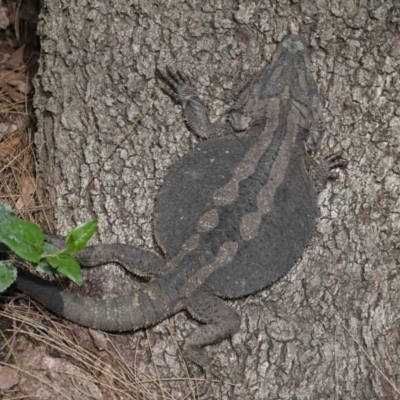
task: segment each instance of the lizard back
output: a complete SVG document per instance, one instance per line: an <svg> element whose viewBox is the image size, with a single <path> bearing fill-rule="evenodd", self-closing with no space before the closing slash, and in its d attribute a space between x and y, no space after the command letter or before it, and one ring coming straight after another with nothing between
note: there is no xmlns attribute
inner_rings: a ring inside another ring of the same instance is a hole
<svg viewBox="0 0 400 400"><path fill-rule="evenodd" d="M243 90L230 114L237 120L246 120L246 131L236 136L214 137L202 143L171 168L157 197L155 225L156 238L168 258L177 256L185 242L196 235L200 236L198 243L179 265L177 274L191 275L216 259L223 244L234 242L237 246L231 261L220 266L207 277L204 284L210 292L225 298L237 298L260 290L274 282L290 270L300 256L311 237L318 212L316 191L305 165L307 139L312 142L318 139L308 137L318 123L312 109L319 103L314 81L307 67L305 57L305 46L298 36L289 37L281 45L281 49L270 67L263 71Z"/></svg>

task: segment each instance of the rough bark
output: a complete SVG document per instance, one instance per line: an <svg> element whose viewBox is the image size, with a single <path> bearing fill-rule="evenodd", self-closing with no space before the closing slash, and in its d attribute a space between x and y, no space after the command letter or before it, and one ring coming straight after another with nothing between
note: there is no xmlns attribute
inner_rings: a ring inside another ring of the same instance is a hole
<svg viewBox="0 0 400 400"><path fill-rule="evenodd" d="M301 260L278 284L256 295L231 303L242 317L241 330L230 339L206 348L216 362L215 370L221 381L237 384L213 383L215 399L400 399L399 395L378 369L400 389L400 337L399 212L400 62L399 5L398 1L234 1L108 1L84 0L64 1L44 0L40 26L42 52L40 70L36 80L35 104L38 121L37 143L39 172L47 198L54 207L57 232L64 233L77 223L95 217L99 219L99 232L96 241L129 243L151 249L156 247L151 231L155 195L169 167L192 147L196 140L183 121L180 108L161 93L129 137L111 155L82 196L81 192L113 147L120 142L130 124L137 119L159 85L155 78L155 68L167 65L189 72L214 116L226 110L231 91L262 65L268 63L275 46L295 22L300 24L300 33L309 41L312 64L319 88L328 129L323 144L324 152L342 150L349 164L345 173L320 196L321 214L314 239ZM187 376L170 332L174 331L178 344L198 325L181 314L147 331L152 343L152 356L161 376ZM108 266L86 274L88 293L106 295L128 293L133 284L118 267ZM154 374L154 365L148 362L148 349L140 345L135 350L138 332L121 336L116 342L130 363L136 351L139 368ZM176 400L188 392L187 382L165 382L166 391Z"/></svg>

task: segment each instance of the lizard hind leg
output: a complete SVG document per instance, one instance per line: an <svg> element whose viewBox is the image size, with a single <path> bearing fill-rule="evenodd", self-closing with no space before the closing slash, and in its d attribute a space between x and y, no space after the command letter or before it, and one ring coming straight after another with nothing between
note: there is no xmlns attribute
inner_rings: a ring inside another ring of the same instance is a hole
<svg viewBox="0 0 400 400"><path fill-rule="evenodd" d="M145 250L126 244L102 244L87 246L78 252L73 254L81 266L86 267L91 267L113 262L120 264L125 270L134 275L144 278L152 278L158 276L164 269L166 261L158 255L152 252ZM60 249L66 246L64 238L59 237L55 235L46 233L45 237L47 242Z"/></svg>
<svg viewBox="0 0 400 400"><path fill-rule="evenodd" d="M211 363L209 358L201 347L209 345L226 338L238 331L240 326L240 318L236 311L223 301L205 290L200 288L195 291L187 300L186 308L193 318L205 324L201 326L189 336L184 345L183 350L186 357L198 365L204 370L205 376L205 381L200 390L201 395L205 395L210 386L212 376L211 371Z"/></svg>

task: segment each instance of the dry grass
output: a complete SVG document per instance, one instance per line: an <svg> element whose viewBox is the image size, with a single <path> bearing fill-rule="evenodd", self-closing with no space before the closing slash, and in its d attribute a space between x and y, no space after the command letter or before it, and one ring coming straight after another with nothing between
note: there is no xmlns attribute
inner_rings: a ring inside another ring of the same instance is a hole
<svg viewBox="0 0 400 400"><path fill-rule="evenodd" d="M46 311L36 304L18 305L19 299L15 296L0 313L0 318L11 321L13 328L9 336L0 350L8 354L3 358L10 361L0 362L0 365L6 365L17 370L21 376L39 381L41 385L61 398L71 399L71 394L63 392L63 380L68 380L71 384L75 383L76 390L83 396L96 398L99 388L105 399L160 400L169 400L173 398L163 386L165 379L151 377L138 370L134 365L130 365L118 351L110 339L109 335L101 333L102 337L100 340L104 348L98 352L93 352L80 346L72 331L65 323L53 320ZM22 335L33 341L37 350L43 346L47 351L41 353L40 357L34 359L34 365L27 369L22 366L29 365L27 359L30 349L21 351L21 341L17 344L18 338ZM57 354L57 359L63 358L64 362L53 366L53 373L60 374L60 378L55 381L39 371L43 368L43 359L49 360L52 352ZM181 398L196 398L189 389L189 393ZM10 399L15 398L13 391L9 391ZM4 397L8 394L3 392Z"/></svg>

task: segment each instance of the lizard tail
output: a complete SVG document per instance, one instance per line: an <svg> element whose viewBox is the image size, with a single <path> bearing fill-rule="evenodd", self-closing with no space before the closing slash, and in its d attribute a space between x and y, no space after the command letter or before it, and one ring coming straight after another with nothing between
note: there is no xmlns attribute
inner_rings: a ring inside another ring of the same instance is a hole
<svg viewBox="0 0 400 400"><path fill-rule="evenodd" d="M138 290L133 294L123 297L103 299L86 297L69 292L54 284L28 272L23 270L18 270L18 275L15 284L17 288L25 292L54 313L81 325L106 331L117 331L121 332L143 328L157 323L161 318L165 318L165 310L156 310L147 293L142 290Z"/></svg>

